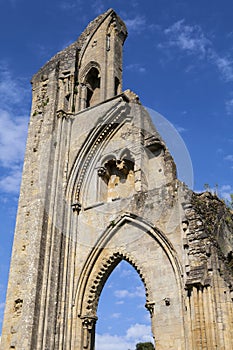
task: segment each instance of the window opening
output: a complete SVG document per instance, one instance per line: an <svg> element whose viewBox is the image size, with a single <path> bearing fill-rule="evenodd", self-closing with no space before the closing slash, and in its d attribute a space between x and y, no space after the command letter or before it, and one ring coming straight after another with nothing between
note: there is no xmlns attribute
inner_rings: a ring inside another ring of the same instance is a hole
<svg viewBox="0 0 233 350"><path fill-rule="evenodd" d="M87 74L85 81L85 83L87 87L87 94L86 107L89 107L94 105L100 102L100 75L98 69L94 67L92 67Z"/></svg>
<svg viewBox="0 0 233 350"><path fill-rule="evenodd" d="M120 81L116 76L115 78L115 92L114 90L115 95L117 95L121 92L119 91L120 89Z"/></svg>

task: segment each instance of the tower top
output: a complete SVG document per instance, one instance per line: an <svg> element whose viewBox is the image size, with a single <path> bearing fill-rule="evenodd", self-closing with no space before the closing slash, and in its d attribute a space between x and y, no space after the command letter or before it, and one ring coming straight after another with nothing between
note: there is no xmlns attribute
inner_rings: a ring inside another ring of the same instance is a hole
<svg viewBox="0 0 233 350"><path fill-rule="evenodd" d="M122 26L122 32L125 41L128 34L127 29L125 24L112 8L110 8L105 12L97 17L89 23L83 32L81 33L76 41L52 57L32 78L32 83L39 78L41 74L45 74L55 67L59 61L63 59L67 55L71 55L73 51L81 51L82 47L87 44L93 35L104 21L109 17L114 18L114 16Z"/></svg>
<svg viewBox="0 0 233 350"><path fill-rule="evenodd" d="M67 99L68 93L72 100L72 102L69 97L68 105L72 108L67 112L77 112L85 108L103 101L122 92L122 47L127 36L127 29L124 23L112 8L94 19L86 28L76 41L65 49L54 56L35 74L32 80L33 87L37 86L40 82L45 81L55 72L60 82L59 90L66 90L65 94ZM70 83L72 80L72 90L68 87L61 83L61 79L65 84L65 80L69 77ZM59 101L58 105L64 111L64 102ZM65 97L60 96L60 100ZM73 96L78 93L78 96Z"/></svg>

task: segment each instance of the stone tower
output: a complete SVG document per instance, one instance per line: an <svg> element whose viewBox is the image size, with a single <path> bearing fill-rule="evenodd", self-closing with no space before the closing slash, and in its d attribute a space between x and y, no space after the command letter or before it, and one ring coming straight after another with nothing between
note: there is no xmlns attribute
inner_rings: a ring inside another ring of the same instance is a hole
<svg viewBox="0 0 233 350"><path fill-rule="evenodd" d="M76 42L52 58L32 79L33 99L13 249L2 338L1 349L34 350L94 350L98 301L106 280L120 261L125 260L136 269L145 287L146 307L150 311L152 332L157 350L233 349L232 268L232 214L217 197L209 193L195 194L177 179L175 164L166 146L153 125L147 112L141 105L137 96L129 90L122 92L122 47L127 35L126 27L114 11L110 9L90 23Z"/></svg>

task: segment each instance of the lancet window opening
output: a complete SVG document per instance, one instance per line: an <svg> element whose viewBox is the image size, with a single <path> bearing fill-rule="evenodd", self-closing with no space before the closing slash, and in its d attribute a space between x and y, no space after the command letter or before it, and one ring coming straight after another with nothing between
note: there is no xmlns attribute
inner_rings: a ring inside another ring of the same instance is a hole
<svg viewBox="0 0 233 350"><path fill-rule="evenodd" d="M101 81L100 74L99 70L96 67L92 67L88 72L85 78L84 83L86 87L87 91L86 92L86 106L87 108L96 104L99 102L100 102L100 87Z"/></svg>

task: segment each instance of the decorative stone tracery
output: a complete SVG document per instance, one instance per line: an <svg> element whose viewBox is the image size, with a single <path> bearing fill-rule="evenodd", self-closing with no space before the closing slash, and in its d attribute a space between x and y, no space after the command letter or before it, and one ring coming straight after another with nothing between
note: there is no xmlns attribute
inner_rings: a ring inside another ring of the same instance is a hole
<svg viewBox="0 0 233 350"><path fill-rule="evenodd" d="M90 283L90 287L89 292L86 298L86 313L91 312L91 314L96 315L97 308L100 295L104 285L109 276L113 270L118 264L120 261L124 260L128 262L129 264L133 266L138 273L142 282L143 282L145 289L145 293L147 304L151 302L148 300L150 292L149 281L147 283L145 279L147 277L134 258L130 257L130 254L123 252L114 253L108 257L105 257L104 260L100 266L96 275Z"/></svg>
<svg viewBox="0 0 233 350"><path fill-rule="evenodd" d="M103 287L107 279L113 270L121 260L125 260L133 266L138 273L144 285L145 289L146 303L149 311L153 314L151 307L154 303L152 296L152 289L150 285L150 281L146 279L146 274L143 269L137 261L129 252L119 250L110 254L105 251L102 258L101 257L102 249L98 249L98 244L93 250L86 262L87 266L83 270L83 278L81 275L79 284L77 287L77 291L76 298L78 302L77 308L78 306L77 312L80 316L84 314L92 316L96 316L98 301ZM150 232L159 243L162 249L166 252L175 272L178 285L182 274L180 264L176 257L175 253L169 241L165 238L163 234L155 229L138 217L131 216L130 214L125 214L115 220L114 221L114 225L110 224L107 230L99 240L100 246L105 245L104 241L108 241L112 234L120 228L125 222L134 222L144 230ZM93 268L98 265L98 270L93 276ZM89 274L86 273L90 270Z"/></svg>
<svg viewBox="0 0 233 350"><path fill-rule="evenodd" d="M87 174L89 166L93 158L99 150L100 145L107 141L107 138L116 131L117 128L120 128L121 124L126 117L128 107L126 103L120 102L119 107L110 112L105 118L104 124L102 120L95 129L89 134L85 143L83 149L80 150L79 155L76 160L73 173L71 176L73 176L76 183L73 186L74 190L73 195L73 202L80 202L80 193L83 183L84 179Z"/></svg>
<svg viewBox="0 0 233 350"><path fill-rule="evenodd" d="M110 201L116 198L126 197L133 194L134 190L134 163L131 159L111 159L107 161L104 165L98 169L98 175L100 176L107 186L107 200Z"/></svg>

